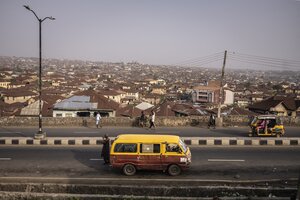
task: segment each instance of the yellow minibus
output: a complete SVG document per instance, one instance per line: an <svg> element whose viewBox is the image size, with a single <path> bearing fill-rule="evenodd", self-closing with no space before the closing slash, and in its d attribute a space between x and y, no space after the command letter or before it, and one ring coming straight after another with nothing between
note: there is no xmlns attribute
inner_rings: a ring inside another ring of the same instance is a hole
<svg viewBox="0 0 300 200"><path fill-rule="evenodd" d="M110 152L110 162L112 167L122 169L124 174L129 176L135 174L137 170L158 170L167 171L169 175L175 176L180 174L181 172L189 167L191 163L191 154L190 150L179 136L171 135L160 135L138 134L122 134L117 137L113 143Z"/></svg>

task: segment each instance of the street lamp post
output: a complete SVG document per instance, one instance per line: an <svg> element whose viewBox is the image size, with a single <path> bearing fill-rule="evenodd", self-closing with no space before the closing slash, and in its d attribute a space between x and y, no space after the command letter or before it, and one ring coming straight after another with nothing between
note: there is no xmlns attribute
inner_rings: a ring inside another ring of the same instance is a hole
<svg viewBox="0 0 300 200"><path fill-rule="evenodd" d="M34 136L35 139L42 139L46 137L46 133L42 131L42 102L41 98L42 92L42 45L41 36L42 38L41 32L42 22L46 20L47 19L54 20L56 19L51 16L52 17L46 17L42 19L38 17L36 13L27 5L24 5L25 8L33 13L39 22L39 85L38 89L39 95L39 130Z"/></svg>

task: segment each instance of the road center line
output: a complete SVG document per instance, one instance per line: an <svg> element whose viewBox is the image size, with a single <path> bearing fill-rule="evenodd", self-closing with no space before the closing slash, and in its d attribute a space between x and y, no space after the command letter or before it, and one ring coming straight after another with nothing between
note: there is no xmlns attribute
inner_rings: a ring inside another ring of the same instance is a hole
<svg viewBox="0 0 300 200"><path fill-rule="evenodd" d="M89 160L94 161L95 161L104 160L102 159L92 158Z"/></svg>
<svg viewBox="0 0 300 200"><path fill-rule="evenodd" d="M0 134L22 134L22 132L0 132Z"/></svg>
<svg viewBox="0 0 300 200"><path fill-rule="evenodd" d="M237 159L208 159L208 162L245 162L245 160Z"/></svg>
<svg viewBox="0 0 300 200"><path fill-rule="evenodd" d="M68 181L73 180L86 180L107 181L129 181L136 182L145 181L149 181L149 179L141 178L135 178L121 177L117 178L109 177L31 177L6 177L8 176L2 177L0 175L0 180L40 180L45 181L54 180L64 180ZM272 181L281 181L281 179L267 179L269 180L263 179L243 180L238 180L208 179L188 179L186 178L182 179L178 178L180 179L172 179L172 181L185 182L185 181L194 182L214 182L212 183L219 182L235 183L240 182L246 182L250 183ZM165 179L150 179L154 181L170 182L170 181L169 177ZM298 179L298 178L290 178L287 180L295 181L299 180Z"/></svg>
<svg viewBox="0 0 300 200"><path fill-rule="evenodd" d="M100 132L98 132L72 132L75 134L96 134Z"/></svg>
<svg viewBox="0 0 300 200"><path fill-rule="evenodd" d="M9 161L13 159L10 158L0 158L0 161Z"/></svg>

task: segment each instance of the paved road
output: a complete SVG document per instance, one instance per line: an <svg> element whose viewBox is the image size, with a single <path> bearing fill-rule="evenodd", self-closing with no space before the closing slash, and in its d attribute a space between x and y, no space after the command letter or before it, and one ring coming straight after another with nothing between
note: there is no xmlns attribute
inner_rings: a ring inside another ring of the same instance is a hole
<svg viewBox="0 0 300 200"><path fill-rule="evenodd" d="M48 137L100 137L106 134L112 137L118 135L122 133L132 133L134 134L139 133L176 134L185 137L247 137L249 129L248 127L229 127L225 128L209 129L197 127L184 127L180 128L176 127L159 127L154 130L149 130L144 128L130 127L104 127L99 129L86 127L72 127L70 128L45 128L43 129L47 134ZM38 130L36 127L32 128L20 127L0 127L0 137L32 137ZM300 127L286 127L286 133L285 137L300 137Z"/></svg>
<svg viewBox="0 0 300 200"><path fill-rule="evenodd" d="M284 179L297 178L300 171L300 147L209 147L199 147L191 146L192 156L192 164L191 168L175 179L190 179L231 180L255 180ZM86 178L113 178L128 179L128 177L122 175L121 171L113 169L106 165L103 165L103 161L100 157L101 147L54 147L38 146L33 147L5 146L0 147L0 177L17 177L62 177L73 178L77 177ZM161 172L151 171L141 171L133 178L150 179L168 179L173 178Z"/></svg>

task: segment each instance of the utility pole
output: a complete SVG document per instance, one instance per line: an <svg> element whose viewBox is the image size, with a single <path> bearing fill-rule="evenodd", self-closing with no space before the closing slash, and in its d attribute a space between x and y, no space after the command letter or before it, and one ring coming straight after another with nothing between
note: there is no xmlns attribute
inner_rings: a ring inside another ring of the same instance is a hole
<svg viewBox="0 0 300 200"><path fill-rule="evenodd" d="M220 84L220 90L219 97L218 112L216 121L216 125L219 127L221 127L223 124L223 118L221 116L221 105L223 101L223 97L224 93L223 88L223 81L224 77L225 69L227 54L227 50L225 50L224 55L223 65L222 68Z"/></svg>
<svg viewBox="0 0 300 200"><path fill-rule="evenodd" d="M300 200L300 174L299 172L298 182L298 186L297 191L296 200Z"/></svg>

